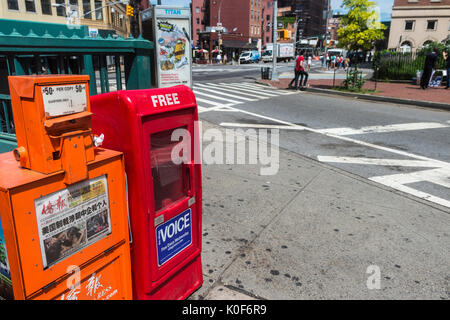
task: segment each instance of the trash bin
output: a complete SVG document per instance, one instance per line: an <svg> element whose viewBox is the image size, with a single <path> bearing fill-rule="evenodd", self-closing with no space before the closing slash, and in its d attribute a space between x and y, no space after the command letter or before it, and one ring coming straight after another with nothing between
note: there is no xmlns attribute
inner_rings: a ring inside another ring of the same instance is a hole
<svg viewBox="0 0 450 320"><path fill-rule="evenodd" d="M271 74L270 71L270 67L261 67L261 79L270 80L271 76L269 75Z"/></svg>

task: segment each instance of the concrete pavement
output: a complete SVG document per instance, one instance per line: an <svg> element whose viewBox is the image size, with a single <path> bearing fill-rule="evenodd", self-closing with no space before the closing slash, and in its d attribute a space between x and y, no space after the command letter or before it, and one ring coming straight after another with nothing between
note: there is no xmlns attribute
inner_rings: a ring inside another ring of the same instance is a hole
<svg viewBox="0 0 450 320"><path fill-rule="evenodd" d="M376 183L339 169L280 148L280 170L276 176L259 176L259 165L203 165L203 258L204 285L190 299L441 299L450 299L449 273L450 231L450 210ZM226 130L203 120L203 129L214 128L222 131Z"/></svg>

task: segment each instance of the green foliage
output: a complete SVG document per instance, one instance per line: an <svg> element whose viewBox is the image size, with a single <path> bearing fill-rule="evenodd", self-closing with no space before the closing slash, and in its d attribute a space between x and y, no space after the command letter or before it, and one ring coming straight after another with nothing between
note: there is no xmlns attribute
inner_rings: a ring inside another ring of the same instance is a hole
<svg viewBox="0 0 450 320"><path fill-rule="evenodd" d="M442 51L446 50L448 52L450 48L441 43L432 43L417 52L417 54L397 52L385 50L376 52L373 61L373 69L375 70L377 79L390 80L410 80L414 77L416 77L417 71L423 70L426 56L429 53L436 47L440 50L439 58L437 62L436 69L445 69L445 62L442 56Z"/></svg>
<svg viewBox="0 0 450 320"><path fill-rule="evenodd" d="M374 41L384 39L384 35L383 30L387 29L382 23L378 22L379 18L378 14L374 9L376 3L368 0L343 0L341 8L348 9L348 13L341 18L341 23L343 27L339 28L337 32L338 36L339 46L347 49L348 50L368 50L372 48Z"/></svg>
<svg viewBox="0 0 450 320"><path fill-rule="evenodd" d="M361 72L356 69L351 69L353 70L350 70L346 78L342 83L342 88L352 91L360 91L362 88L365 82L365 80L362 76L362 72Z"/></svg>

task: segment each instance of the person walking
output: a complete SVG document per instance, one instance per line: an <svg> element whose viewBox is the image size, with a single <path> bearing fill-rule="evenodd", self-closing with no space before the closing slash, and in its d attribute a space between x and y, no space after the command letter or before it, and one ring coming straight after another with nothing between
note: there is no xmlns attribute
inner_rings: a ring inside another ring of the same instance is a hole
<svg viewBox="0 0 450 320"><path fill-rule="evenodd" d="M327 51L326 56L327 71L328 70L330 69L331 60L331 57L329 55Z"/></svg>
<svg viewBox="0 0 450 320"><path fill-rule="evenodd" d="M429 84L431 77L434 72L438 58L439 49L435 47L431 53L427 54L424 65L424 68L420 83L421 88L424 90L429 86Z"/></svg>
<svg viewBox="0 0 450 320"><path fill-rule="evenodd" d="M333 54L331 57L331 68L333 69L335 68L336 60L336 56Z"/></svg>
<svg viewBox="0 0 450 320"><path fill-rule="evenodd" d="M297 57L295 61L294 76L294 77L291 81L288 86L288 89L291 89L292 87L292 83L293 85L295 81L295 88L297 91L298 87L298 80L300 73L299 71L300 55L297 55Z"/></svg>
<svg viewBox="0 0 450 320"><path fill-rule="evenodd" d="M302 52L301 53L299 59L299 65L300 83L300 87L306 87L307 82L309 74L308 73L306 70L305 65L304 51ZM303 81L303 85L302 83Z"/></svg>
<svg viewBox="0 0 450 320"><path fill-rule="evenodd" d="M445 60L446 64L446 68L447 84L445 88L445 89L449 89L450 87L450 49L449 52L443 51L443 56Z"/></svg>
<svg viewBox="0 0 450 320"><path fill-rule="evenodd" d="M307 66L307 70L309 73L312 63L312 55L310 54L308 55Z"/></svg>

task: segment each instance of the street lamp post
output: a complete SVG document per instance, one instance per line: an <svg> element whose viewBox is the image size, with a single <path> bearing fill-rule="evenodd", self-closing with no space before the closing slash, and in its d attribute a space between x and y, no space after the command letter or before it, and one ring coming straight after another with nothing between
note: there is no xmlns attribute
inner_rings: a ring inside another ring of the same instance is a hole
<svg viewBox="0 0 450 320"><path fill-rule="evenodd" d="M221 21L221 9L223 2L223 0L221 0L218 11L218 20L217 24L218 30L218 50L219 50L218 54L222 53L221 52L221 45L222 40L221 36L223 29Z"/></svg>
<svg viewBox="0 0 450 320"><path fill-rule="evenodd" d="M273 23L272 27L273 37L273 46L272 51L273 55L272 80L277 80L279 79L277 69L277 41L277 15L278 11L277 4L277 0L273 0Z"/></svg>

